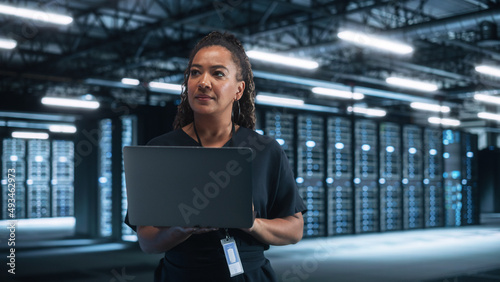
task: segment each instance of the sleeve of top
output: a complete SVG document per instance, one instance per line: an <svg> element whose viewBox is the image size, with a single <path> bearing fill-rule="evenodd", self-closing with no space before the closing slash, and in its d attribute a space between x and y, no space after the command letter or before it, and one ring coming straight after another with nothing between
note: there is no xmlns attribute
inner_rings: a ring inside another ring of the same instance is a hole
<svg viewBox="0 0 500 282"><path fill-rule="evenodd" d="M276 173L276 187L274 201L269 212L269 218L280 218L292 215L299 212L306 213L306 207L298 191L293 173L289 164L289 161L284 152L280 147L279 162L279 168Z"/></svg>

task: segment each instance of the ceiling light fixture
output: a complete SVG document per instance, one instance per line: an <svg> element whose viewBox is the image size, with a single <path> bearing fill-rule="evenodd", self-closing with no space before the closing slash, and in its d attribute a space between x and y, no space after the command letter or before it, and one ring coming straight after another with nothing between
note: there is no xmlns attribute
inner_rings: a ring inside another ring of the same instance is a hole
<svg viewBox="0 0 500 282"><path fill-rule="evenodd" d="M432 104L417 102L412 102L410 105L412 108L422 110L428 111L441 112L445 113L450 112L450 107L446 106L442 106L437 104Z"/></svg>
<svg viewBox="0 0 500 282"><path fill-rule="evenodd" d="M319 87L313 87L311 91L316 94L328 96L333 97L349 99L360 100L364 98L364 94L360 93L346 91Z"/></svg>
<svg viewBox="0 0 500 282"><path fill-rule="evenodd" d="M433 117L429 117L428 120L428 122L434 124L438 124L450 126L458 126L461 124L459 120L455 119L445 118Z"/></svg>
<svg viewBox="0 0 500 282"><path fill-rule="evenodd" d="M396 77L389 77L385 79L387 83L390 84L402 87L407 88L415 89L423 91L432 92L438 90L438 86L434 84L402 78Z"/></svg>
<svg viewBox="0 0 500 282"><path fill-rule="evenodd" d="M15 40L7 39L1 39L0 37L0 48L5 49L13 49L17 46L17 42Z"/></svg>
<svg viewBox="0 0 500 282"><path fill-rule="evenodd" d="M100 103L97 101L93 101L71 98L47 97L43 97L41 102L45 105L53 106L70 107L75 108L92 109L96 109L100 107Z"/></svg>
<svg viewBox="0 0 500 282"><path fill-rule="evenodd" d="M48 139L49 135L47 133L39 132L35 132L19 131L15 131L10 135L14 138L29 139Z"/></svg>
<svg viewBox="0 0 500 282"><path fill-rule="evenodd" d="M254 59L285 65L301 68L308 69L315 69L319 67L319 65L317 62L309 60L300 59L273 54L254 50L246 51L248 57Z"/></svg>
<svg viewBox="0 0 500 282"><path fill-rule="evenodd" d="M408 54L413 52L413 48L409 45L397 42L368 35L363 33L351 31L342 31L337 34L338 37L346 41L352 42L356 44L375 48L387 51L398 54Z"/></svg>
<svg viewBox="0 0 500 282"><path fill-rule="evenodd" d="M282 106L300 106L304 105L304 100L300 99L290 98L260 94L256 96L256 103L261 104L269 105Z"/></svg>
<svg viewBox="0 0 500 282"><path fill-rule="evenodd" d="M476 71L481 73L498 77L500 77L500 68L495 67L486 65L478 65L480 66L476 66L475 69Z"/></svg>
<svg viewBox="0 0 500 282"><path fill-rule="evenodd" d="M488 103L497 104L499 104L500 106L500 97L496 96L481 94L475 94L474 97L474 99L480 101Z"/></svg>
<svg viewBox="0 0 500 282"><path fill-rule="evenodd" d="M182 90L182 85L176 84L167 83L159 82L150 82L149 85L150 88L160 90L166 90L166 92L170 93L181 94Z"/></svg>
<svg viewBox="0 0 500 282"><path fill-rule="evenodd" d="M368 116L378 117L382 117L386 115L387 112L385 110L370 108L358 107L354 106L354 107L349 106L347 109L348 112L353 112L358 114L362 114Z"/></svg>
<svg viewBox="0 0 500 282"><path fill-rule="evenodd" d="M128 78L122 78L121 83L128 85L136 86L140 84L140 81L138 79Z"/></svg>
<svg viewBox="0 0 500 282"><path fill-rule="evenodd" d="M67 25L73 22L73 18L65 15L63 15L34 10L32 9L20 8L4 5L0 5L0 14L4 14L9 15L26 18L33 20L46 22L63 25Z"/></svg>
<svg viewBox="0 0 500 282"><path fill-rule="evenodd" d="M75 126L69 125L49 125L49 130L50 132L59 133L75 133L77 129L76 128Z"/></svg>
<svg viewBox="0 0 500 282"><path fill-rule="evenodd" d="M500 121L500 114L497 114L485 112L479 112L477 115L479 118L491 120Z"/></svg>

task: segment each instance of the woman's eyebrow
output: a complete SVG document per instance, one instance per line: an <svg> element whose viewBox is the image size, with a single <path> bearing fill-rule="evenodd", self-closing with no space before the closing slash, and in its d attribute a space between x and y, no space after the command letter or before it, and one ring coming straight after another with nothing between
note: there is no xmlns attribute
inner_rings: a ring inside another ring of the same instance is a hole
<svg viewBox="0 0 500 282"><path fill-rule="evenodd" d="M224 69L229 72L229 69L223 65L214 65L209 67L211 68L209 69L217 69L221 68ZM203 67L201 65L197 64L192 64L191 67L194 67L202 69Z"/></svg>
<svg viewBox="0 0 500 282"><path fill-rule="evenodd" d="M223 65L216 65L209 67L212 69L218 69L220 68L224 69L229 72L229 69Z"/></svg>

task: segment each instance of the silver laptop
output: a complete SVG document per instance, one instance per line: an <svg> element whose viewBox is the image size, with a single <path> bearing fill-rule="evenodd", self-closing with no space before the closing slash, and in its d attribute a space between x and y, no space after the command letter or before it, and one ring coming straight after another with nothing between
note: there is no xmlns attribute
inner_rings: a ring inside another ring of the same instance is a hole
<svg viewBox="0 0 500 282"><path fill-rule="evenodd" d="M250 160L253 153L251 148L219 148L185 147L141 146L126 146L123 150L124 164L127 194L129 220L132 225L157 226L177 226L190 227L194 226L228 228L250 228L253 223L252 200L252 164Z"/></svg>

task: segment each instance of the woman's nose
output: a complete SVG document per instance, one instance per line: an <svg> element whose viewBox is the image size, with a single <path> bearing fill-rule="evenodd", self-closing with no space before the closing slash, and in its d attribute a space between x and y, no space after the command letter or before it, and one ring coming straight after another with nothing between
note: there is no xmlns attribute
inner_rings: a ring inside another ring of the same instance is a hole
<svg viewBox="0 0 500 282"><path fill-rule="evenodd" d="M211 85L208 77L206 74L201 76L198 84L198 88L201 89L210 89L211 87Z"/></svg>

